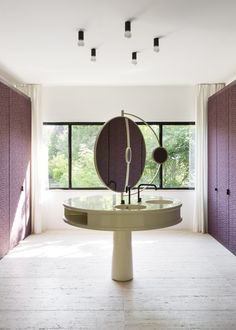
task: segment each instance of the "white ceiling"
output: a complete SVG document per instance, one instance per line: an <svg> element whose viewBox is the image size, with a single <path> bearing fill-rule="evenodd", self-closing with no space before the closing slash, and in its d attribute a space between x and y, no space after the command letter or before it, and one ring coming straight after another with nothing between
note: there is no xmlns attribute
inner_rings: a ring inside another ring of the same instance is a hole
<svg viewBox="0 0 236 330"><path fill-rule="evenodd" d="M99 84L110 85L163 85L190 84L225 81L236 73L236 0L57 0L0 0L0 69L10 72L26 83L36 83L62 85L95 85ZM124 21L133 18L132 27L133 38L129 39L124 38ZM77 47L77 28L85 28L85 47ZM153 39L156 35L160 37L160 53L153 52L152 47ZM97 63L90 62L90 47L97 47ZM138 51L138 63L135 67L131 62L131 51Z"/></svg>

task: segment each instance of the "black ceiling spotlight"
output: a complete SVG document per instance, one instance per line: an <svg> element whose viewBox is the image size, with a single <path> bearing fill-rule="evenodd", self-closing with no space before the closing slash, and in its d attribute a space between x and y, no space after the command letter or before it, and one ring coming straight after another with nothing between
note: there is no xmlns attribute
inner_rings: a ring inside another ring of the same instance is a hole
<svg viewBox="0 0 236 330"><path fill-rule="evenodd" d="M96 61L96 48L92 48L91 51L91 61L94 62Z"/></svg>
<svg viewBox="0 0 236 330"><path fill-rule="evenodd" d="M132 36L131 31L131 21L126 21L125 24L125 34L124 34L126 38L130 38Z"/></svg>
<svg viewBox="0 0 236 330"><path fill-rule="evenodd" d="M81 30L81 28L78 32L78 46L84 46L84 30Z"/></svg>
<svg viewBox="0 0 236 330"><path fill-rule="evenodd" d="M157 37L153 39L153 47L155 48L153 48L155 52L159 52L160 51L159 44L159 38Z"/></svg>
<svg viewBox="0 0 236 330"><path fill-rule="evenodd" d="M132 52L132 64L136 65L137 63L137 52Z"/></svg>

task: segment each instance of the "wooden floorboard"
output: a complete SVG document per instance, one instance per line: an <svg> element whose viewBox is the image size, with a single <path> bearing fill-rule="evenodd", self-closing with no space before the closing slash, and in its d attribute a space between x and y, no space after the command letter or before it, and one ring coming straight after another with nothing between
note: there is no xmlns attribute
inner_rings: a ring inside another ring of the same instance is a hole
<svg viewBox="0 0 236 330"><path fill-rule="evenodd" d="M133 233L134 280L128 282L120 283L111 280L112 233L82 230L60 231L30 236L0 261L0 329L66 329L108 329L143 330L150 329L167 330L182 329L203 330L207 329L236 330L236 258L227 250L210 236L181 231L157 230Z"/></svg>

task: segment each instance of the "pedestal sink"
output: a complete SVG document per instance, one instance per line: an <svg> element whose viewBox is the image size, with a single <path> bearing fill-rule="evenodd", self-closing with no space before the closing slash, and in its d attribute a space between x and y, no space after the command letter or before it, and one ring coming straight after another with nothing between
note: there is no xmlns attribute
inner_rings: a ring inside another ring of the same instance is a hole
<svg viewBox="0 0 236 330"><path fill-rule="evenodd" d="M64 221L69 224L78 227L98 230L113 231L113 247L112 270L112 279L119 281L127 281L133 279L132 254L132 231L136 231L154 229L167 227L178 224L182 219L180 214L181 202L177 200L158 198L151 196L146 196L140 204L125 204L119 204L120 198L116 194L108 195L87 196L69 199L63 203L64 209Z"/></svg>

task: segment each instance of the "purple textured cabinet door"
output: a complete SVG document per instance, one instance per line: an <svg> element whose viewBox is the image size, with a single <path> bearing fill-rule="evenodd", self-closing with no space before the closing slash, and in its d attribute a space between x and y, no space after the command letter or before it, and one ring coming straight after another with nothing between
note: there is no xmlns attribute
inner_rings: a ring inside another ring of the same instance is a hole
<svg viewBox="0 0 236 330"><path fill-rule="evenodd" d="M9 212L9 96L10 88L0 83L0 257L4 256L8 252L9 248Z"/></svg>
<svg viewBox="0 0 236 330"><path fill-rule="evenodd" d="M219 93L216 98L217 106L217 179L218 185L217 208L217 238L224 246L228 247L228 232L229 228L228 211L228 197L227 193L228 185L228 170L229 166L228 159L228 88Z"/></svg>
<svg viewBox="0 0 236 330"><path fill-rule="evenodd" d="M216 140L217 126L216 97L211 97L208 102L208 231L213 237L217 239L218 235L217 236L218 231L217 216L217 193L218 195L217 188L217 149Z"/></svg>
<svg viewBox="0 0 236 330"><path fill-rule="evenodd" d="M24 239L29 228L30 207L29 200L30 188L30 142L30 120L29 99L13 90L11 90L10 95L10 247L13 248L22 239Z"/></svg>
<svg viewBox="0 0 236 330"><path fill-rule="evenodd" d="M229 189L230 193L229 198L229 249L232 253L236 254L236 84L230 88L229 93Z"/></svg>

